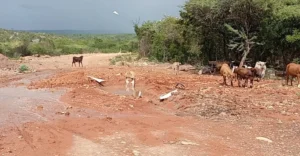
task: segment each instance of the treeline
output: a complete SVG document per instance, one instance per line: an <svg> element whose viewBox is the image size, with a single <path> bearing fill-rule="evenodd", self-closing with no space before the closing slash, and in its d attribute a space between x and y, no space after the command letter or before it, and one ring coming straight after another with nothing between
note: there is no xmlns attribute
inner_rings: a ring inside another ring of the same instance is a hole
<svg viewBox="0 0 300 156"><path fill-rule="evenodd" d="M141 25L135 24L134 28L139 40L139 49L140 55L161 61L175 61L186 62L194 64L198 63L202 63L206 64L209 60L241 60L243 61L249 58L254 62L259 60L262 61L267 61L269 65L281 64L282 65L292 61L299 61L300 51L300 0L204 0L190 0L185 3L180 12L180 18L170 17L166 17L160 21L150 21L146 22Z"/></svg>
<svg viewBox="0 0 300 156"><path fill-rule="evenodd" d="M123 52L134 52L138 50L138 41L135 34L106 35L82 35L78 34L74 35L60 35L41 33L23 32L0 29L0 53L1 53L9 57L16 57L34 55L34 54L47 55L75 54L81 53L102 52L119 52L120 50Z"/></svg>

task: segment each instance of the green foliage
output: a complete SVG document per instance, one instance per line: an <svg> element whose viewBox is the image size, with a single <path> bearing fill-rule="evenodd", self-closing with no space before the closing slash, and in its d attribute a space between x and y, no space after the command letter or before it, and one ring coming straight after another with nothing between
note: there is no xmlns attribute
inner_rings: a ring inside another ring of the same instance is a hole
<svg viewBox="0 0 300 156"><path fill-rule="evenodd" d="M166 17L159 21L147 21L141 25L135 24L134 29L138 38L139 44L139 53L141 57L146 56L150 59L161 61L177 61L198 64L207 63L208 60L245 60L248 56L254 61L267 61L270 65L275 64L276 60L281 60L286 64L295 58L300 57L300 0L200 0L188 0L184 5L180 11L181 18Z"/></svg>
<svg viewBox="0 0 300 156"><path fill-rule="evenodd" d="M21 65L19 68L19 72L22 73L23 73L29 70L29 67L25 65Z"/></svg>
<svg viewBox="0 0 300 156"><path fill-rule="evenodd" d="M123 52L136 52L138 49L138 41L135 34L130 34L106 35L74 34L58 35L41 33L25 32L5 30L6 29L0 29L0 52L9 57L15 57L32 55L36 54L45 55L51 55L72 54L98 52L119 52L120 50Z"/></svg>
<svg viewBox="0 0 300 156"><path fill-rule="evenodd" d="M300 58L294 58L292 62L299 64L300 64Z"/></svg>

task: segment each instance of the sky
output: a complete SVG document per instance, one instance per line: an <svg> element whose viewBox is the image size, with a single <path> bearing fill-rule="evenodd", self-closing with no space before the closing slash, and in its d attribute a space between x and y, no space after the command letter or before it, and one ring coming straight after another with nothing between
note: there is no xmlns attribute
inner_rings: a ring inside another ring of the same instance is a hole
<svg viewBox="0 0 300 156"><path fill-rule="evenodd" d="M141 25L143 21L152 20L159 20L165 16L163 15L179 16L180 6L184 5L185 0L8 0L0 6L0 28L19 30L117 30L121 32L133 32L133 22L138 21L138 19ZM118 15L112 14L116 10L120 14Z"/></svg>

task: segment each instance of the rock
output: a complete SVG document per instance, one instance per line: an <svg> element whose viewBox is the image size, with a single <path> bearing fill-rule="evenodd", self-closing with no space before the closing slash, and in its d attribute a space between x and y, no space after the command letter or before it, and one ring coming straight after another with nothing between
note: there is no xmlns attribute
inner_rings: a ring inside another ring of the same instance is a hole
<svg viewBox="0 0 300 156"><path fill-rule="evenodd" d="M134 108L134 106L130 104L129 106L132 108Z"/></svg>
<svg viewBox="0 0 300 156"><path fill-rule="evenodd" d="M256 137L257 140L265 141L269 143L272 143L273 141L267 138L263 137Z"/></svg>
<svg viewBox="0 0 300 156"><path fill-rule="evenodd" d="M222 116L226 116L227 115L226 112L222 112L218 115Z"/></svg>
<svg viewBox="0 0 300 156"><path fill-rule="evenodd" d="M106 117L106 120L111 121L112 119L112 117Z"/></svg>
<svg viewBox="0 0 300 156"><path fill-rule="evenodd" d="M72 106L68 106L66 109L66 110L74 108Z"/></svg>
<svg viewBox="0 0 300 156"><path fill-rule="evenodd" d="M131 151L133 152L134 156L139 156L140 154L140 152L136 150Z"/></svg>
<svg viewBox="0 0 300 156"><path fill-rule="evenodd" d="M42 105L38 105L40 106L37 106L38 111L39 110L43 110L43 106Z"/></svg>
<svg viewBox="0 0 300 156"><path fill-rule="evenodd" d="M63 115L68 116L70 115L70 112L56 112L55 114Z"/></svg>

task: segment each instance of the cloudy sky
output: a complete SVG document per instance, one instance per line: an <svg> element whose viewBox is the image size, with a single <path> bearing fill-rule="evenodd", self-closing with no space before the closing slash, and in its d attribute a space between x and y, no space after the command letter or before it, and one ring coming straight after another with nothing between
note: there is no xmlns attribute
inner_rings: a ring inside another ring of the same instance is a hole
<svg viewBox="0 0 300 156"><path fill-rule="evenodd" d="M179 16L180 5L181 7L186 0L8 0L0 6L0 28L23 30L66 30L64 29L73 30L118 30L124 32L133 32L132 23L140 18L140 22L147 20L159 20L165 15ZM113 11L118 11L119 16L113 14Z"/></svg>

